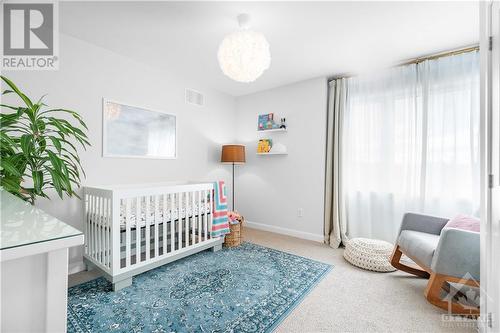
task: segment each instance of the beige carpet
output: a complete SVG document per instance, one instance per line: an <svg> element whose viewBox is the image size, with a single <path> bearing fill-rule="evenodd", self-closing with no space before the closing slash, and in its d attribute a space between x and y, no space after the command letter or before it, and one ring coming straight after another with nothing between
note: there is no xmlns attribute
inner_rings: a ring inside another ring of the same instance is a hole
<svg viewBox="0 0 500 333"><path fill-rule="evenodd" d="M343 249L333 249L323 244L246 228L244 236L247 241L332 264L336 267L328 274L278 327L276 332L301 332L416 332L475 332L475 323L455 324L443 322L442 316L445 312L428 303L422 295L427 281L401 272L387 273L378 273L362 270L352 266L342 258ZM69 276L69 286L97 277L95 272L82 272Z"/></svg>

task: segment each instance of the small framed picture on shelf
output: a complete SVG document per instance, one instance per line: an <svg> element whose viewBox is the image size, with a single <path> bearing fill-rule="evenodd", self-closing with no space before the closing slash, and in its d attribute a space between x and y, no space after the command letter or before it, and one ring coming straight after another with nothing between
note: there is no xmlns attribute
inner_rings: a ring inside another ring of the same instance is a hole
<svg viewBox="0 0 500 333"><path fill-rule="evenodd" d="M269 129L278 128L273 126L275 126L274 119L274 114L272 113L268 113L270 114L262 114L258 116L258 130L265 130Z"/></svg>

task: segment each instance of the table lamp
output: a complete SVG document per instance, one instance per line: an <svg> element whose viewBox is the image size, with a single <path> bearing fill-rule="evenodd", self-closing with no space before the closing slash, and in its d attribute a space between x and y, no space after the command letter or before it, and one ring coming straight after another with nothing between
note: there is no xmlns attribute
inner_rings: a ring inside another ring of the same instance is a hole
<svg viewBox="0 0 500 333"><path fill-rule="evenodd" d="M245 145L232 144L230 145L222 145L221 162L224 163L232 163L232 209L235 210L234 201L234 168L235 164L245 164Z"/></svg>

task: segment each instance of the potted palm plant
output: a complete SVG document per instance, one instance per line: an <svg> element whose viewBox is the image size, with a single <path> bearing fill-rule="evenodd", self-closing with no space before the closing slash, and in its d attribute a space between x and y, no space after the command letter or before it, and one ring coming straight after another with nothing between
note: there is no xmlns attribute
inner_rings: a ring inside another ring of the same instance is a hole
<svg viewBox="0 0 500 333"><path fill-rule="evenodd" d="M78 196L75 192L76 188L80 187L81 175L85 176L78 153L77 146L85 148L90 145L86 134L87 126L79 114L75 111L59 108L52 109L43 103L43 97L35 102L29 98L10 80L4 76L0 76L8 88L1 95L16 94L22 103L20 106L1 104L2 112L0 116L0 145L1 149L0 170L0 182L2 187L9 192L29 202L33 205L37 197L49 198L46 191L53 188L62 199L64 194L70 196Z"/></svg>

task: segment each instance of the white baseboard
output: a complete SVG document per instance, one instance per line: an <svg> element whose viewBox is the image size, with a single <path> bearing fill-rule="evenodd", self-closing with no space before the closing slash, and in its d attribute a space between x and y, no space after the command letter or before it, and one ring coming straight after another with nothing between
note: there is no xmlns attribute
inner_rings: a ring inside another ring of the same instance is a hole
<svg viewBox="0 0 500 333"><path fill-rule="evenodd" d="M291 229L285 228L264 224L248 221L246 219L244 225L249 228L261 230L290 236L303 239L314 241L322 243L324 242L324 236L322 235L299 231Z"/></svg>
<svg viewBox="0 0 500 333"><path fill-rule="evenodd" d="M69 263L68 272L68 274L74 274L85 270L86 269L85 264L81 261Z"/></svg>

